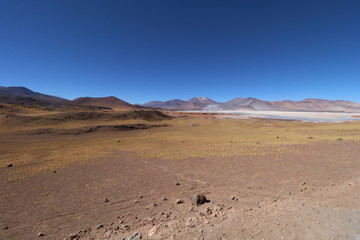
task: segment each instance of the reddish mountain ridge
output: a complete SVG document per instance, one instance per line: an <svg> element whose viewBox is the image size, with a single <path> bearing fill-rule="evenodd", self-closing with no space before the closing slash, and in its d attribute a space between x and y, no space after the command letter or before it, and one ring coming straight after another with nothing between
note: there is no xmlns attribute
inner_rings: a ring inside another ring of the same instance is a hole
<svg viewBox="0 0 360 240"><path fill-rule="evenodd" d="M115 97L102 97L98 98L88 97L84 97L78 98L74 100L70 100L58 97L48 95L36 92L24 87L0 87L0 103L19 105L27 107L48 107L57 109L57 107L76 107L96 109L100 108L104 108L118 110L146 109L147 108L137 105L133 105Z"/></svg>
<svg viewBox="0 0 360 240"><path fill-rule="evenodd" d="M105 107L110 108L116 110L129 110L137 108L137 107L129 103L117 98L113 96L109 96L111 97L84 97L78 98L73 100L72 103L76 105L92 106L101 107Z"/></svg>
<svg viewBox="0 0 360 240"><path fill-rule="evenodd" d="M32 91L27 88L23 87L0 87L0 103L12 104L28 106L38 105L41 106L63 106L69 104L70 102L69 100L62 98L48 95Z"/></svg>

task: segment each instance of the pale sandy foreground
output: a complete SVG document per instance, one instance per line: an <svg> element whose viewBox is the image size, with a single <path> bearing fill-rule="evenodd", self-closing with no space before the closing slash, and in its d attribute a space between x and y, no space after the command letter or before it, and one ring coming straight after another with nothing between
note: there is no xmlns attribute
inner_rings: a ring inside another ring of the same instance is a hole
<svg viewBox="0 0 360 240"><path fill-rule="evenodd" d="M1 165L0 170L0 239L8 240L27 239L127 239L193 239L356 239L360 225L360 124L356 122L344 123L326 123L294 122L264 119L217 119L180 118L161 122L172 126L119 132L97 132L78 134L64 134L60 131L44 134L31 130L39 126L44 127L44 121L22 126L21 132L3 132L0 136ZM197 207L190 204L190 196L202 192L211 202ZM79 127L81 122L60 122L55 126L45 126L60 129ZM120 124L121 120L107 123ZM86 121L86 125L99 124ZM31 129L23 135L25 128ZM178 205L178 198L184 202Z"/></svg>

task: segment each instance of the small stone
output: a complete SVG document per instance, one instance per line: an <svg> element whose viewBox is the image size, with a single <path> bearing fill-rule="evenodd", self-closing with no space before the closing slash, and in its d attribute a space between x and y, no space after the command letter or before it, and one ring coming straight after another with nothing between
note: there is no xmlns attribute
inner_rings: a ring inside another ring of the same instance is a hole
<svg viewBox="0 0 360 240"><path fill-rule="evenodd" d="M219 212L223 210L223 205L218 205L214 207L214 211Z"/></svg>
<svg viewBox="0 0 360 240"><path fill-rule="evenodd" d="M140 195L139 198L143 198L143 195Z"/></svg>
<svg viewBox="0 0 360 240"><path fill-rule="evenodd" d="M209 207L208 206L205 210L206 213L211 214L212 214L212 209Z"/></svg>
<svg viewBox="0 0 360 240"><path fill-rule="evenodd" d="M343 138L337 138L337 141L343 141Z"/></svg>
<svg viewBox="0 0 360 240"><path fill-rule="evenodd" d="M163 196L162 201L167 201L168 200L165 196L164 198Z"/></svg>
<svg viewBox="0 0 360 240"><path fill-rule="evenodd" d="M135 200L134 203L136 204L140 204L140 201L139 200Z"/></svg>
<svg viewBox="0 0 360 240"><path fill-rule="evenodd" d="M315 139L311 136L309 137L307 138L309 139Z"/></svg>
<svg viewBox="0 0 360 240"><path fill-rule="evenodd" d="M1 229L6 230L10 228L7 226L5 226Z"/></svg>
<svg viewBox="0 0 360 240"><path fill-rule="evenodd" d="M190 200L192 205L195 206L201 205L207 202L209 202L203 194L196 194L192 196L191 195Z"/></svg>
<svg viewBox="0 0 360 240"><path fill-rule="evenodd" d="M100 229L104 227L104 225L102 224L98 224L100 225L97 225L96 229Z"/></svg>
<svg viewBox="0 0 360 240"><path fill-rule="evenodd" d="M131 236L129 236L128 240L137 240L142 239L142 235L138 232L133 233Z"/></svg>
<svg viewBox="0 0 360 240"><path fill-rule="evenodd" d="M175 204L180 204L184 203L184 201L180 199L177 199L175 202Z"/></svg>
<svg viewBox="0 0 360 240"><path fill-rule="evenodd" d="M159 227L155 226L150 229L148 234L149 236L150 237L156 234L158 230L158 228Z"/></svg>
<svg viewBox="0 0 360 240"><path fill-rule="evenodd" d="M45 234L41 232L40 233L39 231L38 236L41 237L45 236Z"/></svg>
<svg viewBox="0 0 360 240"><path fill-rule="evenodd" d="M13 167L13 164L8 164L7 166L8 168Z"/></svg>
<svg viewBox="0 0 360 240"><path fill-rule="evenodd" d="M152 208L153 207L157 207L159 205L156 203L151 203Z"/></svg>
<svg viewBox="0 0 360 240"><path fill-rule="evenodd" d="M188 209L188 212L194 212L194 207L192 207Z"/></svg>
<svg viewBox="0 0 360 240"><path fill-rule="evenodd" d="M175 185L178 186L181 184L178 182L176 182Z"/></svg>
<svg viewBox="0 0 360 240"><path fill-rule="evenodd" d="M104 201L105 202L109 202L109 199L106 198Z"/></svg>

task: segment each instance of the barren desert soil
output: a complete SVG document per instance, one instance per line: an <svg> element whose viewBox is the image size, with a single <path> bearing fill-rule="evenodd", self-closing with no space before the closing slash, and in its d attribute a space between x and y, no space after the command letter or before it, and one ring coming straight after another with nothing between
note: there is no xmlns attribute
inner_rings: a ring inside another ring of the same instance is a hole
<svg viewBox="0 0 360 240"><path fill-rule="evenodd" d="M244 120L228 120L178 119L160 122L172 125L168 127L122 132L91 133L76 135L22 135L14 132L2 134L0 138L0 239L141 239L183 239L355 239L360 225L360 123L329 124ZM211 201L200 206L192 206L189 197L197 193L203 194ZM178 204L179 198L183 203Z"/></svg>

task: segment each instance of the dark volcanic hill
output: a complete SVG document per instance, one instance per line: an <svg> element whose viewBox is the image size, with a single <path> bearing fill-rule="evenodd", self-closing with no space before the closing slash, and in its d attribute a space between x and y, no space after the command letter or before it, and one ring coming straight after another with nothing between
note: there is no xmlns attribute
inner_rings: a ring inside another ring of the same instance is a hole
<svg viewBox="0 0 360 240"><path fill-rule="evenodd" d="M30 90L24 87L0 87L0 103L14 104L19 105L29 106L33 105L48 106L63 106L69 104L70 102L69 100L65 99L36 92Z"/></svg>
<svg viewBox="0 0 360 240"><path fill-rule="evenodd" d="M50 109L57 109L65 107L77 107L83 109L106 109L123 110L146 109L146 108L141 106L133 105L115 97L106 97L100 98L86 97L78 98L72 101L66 99L35 92L27 88L23 87L0 87L0 103L11 104L23 106L28 107L38 107Z"/></svg>
<svg viewBox="0 0 360 240"><path fill-rule="evenodd" d="M78 105L91 106L102 107L111 108L115 110L127 110L136 109L137 107L129 103L117 98L113 96L109 96L111 97L83 97L75 99L72 102L73 104Z"/></svg>

